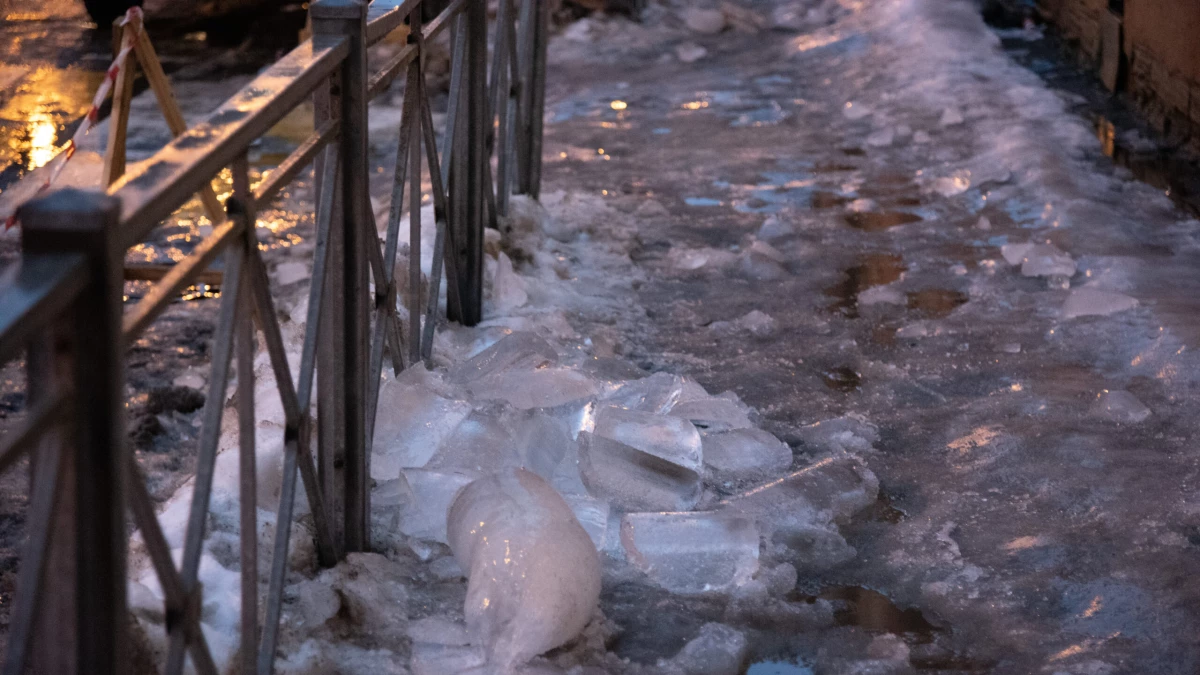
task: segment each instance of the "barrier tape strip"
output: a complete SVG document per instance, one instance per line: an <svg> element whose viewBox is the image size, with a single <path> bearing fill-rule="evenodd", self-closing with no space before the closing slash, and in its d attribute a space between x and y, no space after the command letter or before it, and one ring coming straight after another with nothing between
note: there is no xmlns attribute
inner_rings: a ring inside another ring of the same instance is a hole
<svg viewBox="0 0 1200 675"><path fill-rule="evenodd" d="M141 26L142 8L135 6L128 10L120 25L134 27L123 31L121 48L108 69L92 100L92 104L85 117L73 136L63 147L62 151L51 160L54 165L43 184L34 195L35 197L48 190L58 178L68 162L74 155L80 142L97 123L100 108L111 92L118 76L134 47L137 28ZM6 230L17 224L16 211L8 217L5 226Z"/></svg>

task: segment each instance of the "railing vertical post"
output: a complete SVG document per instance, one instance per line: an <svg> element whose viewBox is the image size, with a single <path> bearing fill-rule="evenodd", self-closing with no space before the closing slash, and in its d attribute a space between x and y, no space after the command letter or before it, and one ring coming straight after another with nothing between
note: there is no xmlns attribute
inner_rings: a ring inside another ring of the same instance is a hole
<svg viewBox="0 0 1200 675"><path fill-rule="evenodd" d="M341 293L331 293L325 316L340 328L342 340L325 348L341 351L342 371L333 374L326 368L320 381L320 390L324 389L329 377L340 378L340 400L333 403L340 408L342 460L341 467L335 466L336 477L335 494L340 492L342 508L342 550L348 552L365 550L368 545L369 504L366 447L367 364L369 324L367 245L378 245L368 240L368 184L366 18L367 3L362 0L319 0L310 7L314 39L342 36L349 38L349 53L341 69L339 111L342 122L340 150L342 166L340 257L335 257L332 277L341 281L330 285Z"/></svg>
<svg viewBox="0 0 1200 675"><path fill-rule="evenodd" d="M29 360L32 389L44 388L48 379L70 387L76 405L72 433L52 436L50 442L60 442L59 493L51 525L55 541L50 546L39 625L33 655L35 672L120 675L128 672L128 657L126 588L125 471L124 376L120 350L123 252L116 235L119 207L117 200L99 193L63 189L20 208L24 254L81 252L88 257L86 288L67 313L48 347L39 348L40 355Z"/></svg>
<svg viewBox="0 0 1200 675"><path fill-rule="evenodd" d="M459 268L461 272L462 323L473 326L482 320L483 260L483 231L486 218L484 193L485 185L484 177L485 163L489 161L485 146L486 136L492 124L488 115L487 92L487 4L485 0L468 0L465 6L467 59L466 70L466 96L467 116L466 137L467 155L466 164L467 202L464 243L466 255Z"/></svg>

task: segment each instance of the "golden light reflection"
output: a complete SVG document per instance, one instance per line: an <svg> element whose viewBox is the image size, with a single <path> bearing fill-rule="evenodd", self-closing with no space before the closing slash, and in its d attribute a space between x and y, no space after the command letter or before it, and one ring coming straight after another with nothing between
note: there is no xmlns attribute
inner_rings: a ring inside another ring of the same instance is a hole
<svg viewBox="0 0 1200 675"><path fill-rule="evenodd" d="M987 446L1000 434L999 430L993 427L978 427L968 434L952 441L948 444L948 448L961 452L965 452L975 448Z"/></svg>
<svg viewBox="0 0 1200 675"><path fill-rule="evenodd" d="M693 101L682 104L682 108L689 110L697 110L702 108L706 108L710 105L707 101Z"/></svg>
<svg viewBox="0 0 1200 675"><path fill-rule="evenodd" d="M628 105L626 101L620 100L615 100L610 103L611 109L619 111L627 109Z"/></svg>
<svg viewBox="0 0 1200 675"><path fill-rule="evenodd" d="M792 41L793 48L798 52L804 52L830 45L839 41L843 38L837 33L830 33L825 35L815 34L801 36Z"/></svg>
<svg viewBox="0 0 1200 675"><path fill-rule="evenodd" d="M23 76L15 91L0 110L0 118L23 122L0 130L0 150L8 155L8 161L17 162L25 169L32 170L46 165L60 152L55 144L65 124L82 116L90 107L93 94L103 78L103 72L42 67Z"/></svg>
<svg viewBox="0 0 1200 675"><path fill-rule="evenodd" d="M1092 600L1088 608L1079 616L1082 618L1090 618L1100 611L1103 607L1103 598L1097 594Z"/></svg>

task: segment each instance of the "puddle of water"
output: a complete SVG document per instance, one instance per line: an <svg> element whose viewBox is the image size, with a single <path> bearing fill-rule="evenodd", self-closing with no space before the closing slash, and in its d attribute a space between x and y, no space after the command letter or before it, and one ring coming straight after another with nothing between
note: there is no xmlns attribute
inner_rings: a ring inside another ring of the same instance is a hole
<svg viewBox="0 0 1200 675"><path fill-rule="evenodd" d="M823 383L829 389L845 393L858 390L861 384L861 374L852 368L845 366L842 366L826 370L821 373Z"/></svg>
<svg viewBox="0 0 1200 675"><path fill-rule="evenodd" d="M937 629L918 608L902 609L886 596L876 591L858 586L844 586L825 589L818 595L821 599L844 602L843 607L834 614L839 625L860 627L868 631L894 634L908 637L919 644L931 642Z"/></svg>
<svg viewBox="0 0 1200 675"><path fill-rule="evenodd" d="M910 292L906 296L908 309L915 310L927 317L935 319L947 316L957 308L968 301L968 296L962 292L946 289L933 288Z"/></svg>
<svg viewBox="0 0 1200 675"><path fill-rule="evenodd" d="M853 228L869 232L882 231L897 226L921 221L922 217L915 214L903 212L858 212L845 215L845 220Z"/></svg>
<svg viewBox="0 0 1200 675"><path fill-rule="evenodd" d="M823 294L837 299L829 308L835 310L850 318L859 317L857 302L858 294L871 287L889 284L898 280L906 269L901 256L892 254L872 254L864 257L861 263L844 270L845 280L824 290Z"/></svg>
<svg viewBox="0 0 1200 675"><path fill-rule="evenodd" d="M0 108L0 170L12 166L17 177L45 165L58 154L58 150L74 130L70 123L78 119L88 111L95 91L103 79L105 73L74 68L62 69L44 65L13 78L18 84Z"/></svg>

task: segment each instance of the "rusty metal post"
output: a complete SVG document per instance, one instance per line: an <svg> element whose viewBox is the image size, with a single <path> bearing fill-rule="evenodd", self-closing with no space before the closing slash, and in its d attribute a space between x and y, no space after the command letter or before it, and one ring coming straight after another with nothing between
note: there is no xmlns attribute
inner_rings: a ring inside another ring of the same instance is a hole
<svg viewBox="0 0 1200 675"><path fill-rule="evenodd" d="M309 7L315 41L332 35L349 37L350 49L340 73L340 98L342 176L340 238L340 257L335 257L330 281L341 280L330 285L326 317L340 328L341 342L326 345L327 350L340 351L341 371L335 373L326 368L321 374L319 392L324 390L329 377L338 377L340 398L332 403L338 407L342 455L340 466L335 462L332 501L342 504L342 552L364 551L368 546L369 512L366 442L367 368L369 320L367 245L378 245L367 238L368 172L367 114L368 88L366 29L367 2L360 0L319 0Z"/></svg>
<svg viewBox="0 0 1200 675"><path fill-rule="evenodd" d="M120 347L123 253L115 232L119 214L119 201L102 193L68 189L53 193L20 208L24 254L80 253L88 257L86 288L68 310L50 345L38 348L42 356L30 359L30 379L35 391L54 379L71 389L76 410L72 432L59 436L61 469L57 478L59 493L51 523L54 538L46 564L46 581L33 655L35 672L121 675L128 672L128 656L126 588L125 471L124 379Z"/></svg>
<svg viewBox="0 0 1200 675"><path fill-rule="evenodd" d="M463 278L460 287L462 306L462 323L473 326L482 320L483 272L483 231L486 218L484 194L485 184L484 178L485 164L489 159L486 150L486 136L491 125L488 114L487 93L487 3L483 0L470 0L465 4L467 53L465 102L467 107L466 142L467 149L466 170L466 185L467 201L463 245L465 249L465 259L459 269Z"/></svg>

